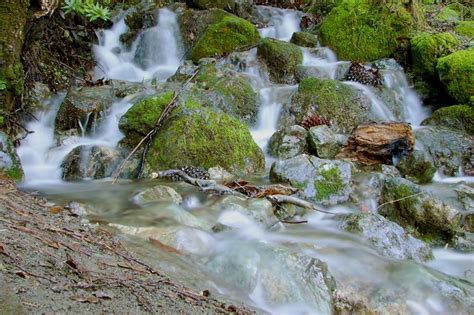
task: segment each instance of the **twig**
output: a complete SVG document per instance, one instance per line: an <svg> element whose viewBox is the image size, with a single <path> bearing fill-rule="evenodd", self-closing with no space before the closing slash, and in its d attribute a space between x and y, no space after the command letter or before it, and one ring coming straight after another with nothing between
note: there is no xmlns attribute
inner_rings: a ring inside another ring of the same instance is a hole
<svg viewBox="0 0 474 315"><path fill-rule="evenodd" d="M281 195L268 195L270 196L266 196L266 199L273 203L281 204L284 203L292 204L300 207L320 212L328 214L334 214L334 213L324 210L318 208L313 204L312 203L293 196Z"/></svg>
<svg viewBox="0 0 474 315"><path fill-rule="evenodd" d="M287 224L304 224L309 222L306 220L298 221L294 221L280 220L280 222Z"/></svg>
<svg viewBox="0 0 474 315"><path fill-rule="evenodd" d="M378 206L376 210L377 210L386 205L395 203L406 199L414 197L423 193L425 192L420 192L418 193L407 196L404 197L396 200L393 200L388 202L382 203L382 204Z"/></svg>

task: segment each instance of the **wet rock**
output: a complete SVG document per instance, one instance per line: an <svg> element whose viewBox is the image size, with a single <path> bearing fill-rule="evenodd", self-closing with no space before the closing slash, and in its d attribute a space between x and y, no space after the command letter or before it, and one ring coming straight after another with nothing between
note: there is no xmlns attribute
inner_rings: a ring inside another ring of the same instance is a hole
<svg viewBox="0 0 474 315"><path fill-rule="evenodd" d="M15 147L9 138L4 132L0 131L0 171L5 173L11 178L18 181L22 179L24 174L21 165L20 160L16 153Z"/></svg>
<svg viewBox="0 0 474 315"><path fill-rule="evenodd" d="M213 274L226 274L225 278L220 278L230 287L242 292L259 292L260 298L264 299L267 305L272 308L289 304L305 304L314 312L318 314L332 314L332 292L334 288L333 280L327 269L326 264L315 258L296 254L283 247L270 246L262 242L248 241L231 241L222 247L207 261L206 266Z"/></svg>
<svg viewBox="0 0 474 315"><path fill-rule="evenodd" d="M234 173L252 173L261 171L264 167L264 157L262 151L254 142L247 126L236 119L229 116L221 111L203 107L194 97L190 96L179 100L179 105L172 113L170 117L161 128L149 149L146 159L152 169L159 170L178 168L186 165L205 168L213 167L217 165L225 168ZM169 103L173 96L173 92L167 92L150 97L137 103L121 118L119 126L126 136L122 144L129 147L134 147L155 125L163 110Z"/></svg>
<svg viewBox="0 0 474 315"><path fill-rule="evenodd" d="M426 238L437 240L450 240L456 233L459 228L461 217L459 212L424 191L417 185L405 179L399 178L388 178L385 181L380 204L379 213L385 217L397 223L406 228L412 233L414 232Z"/></svg>
<svg viewBox="0 0 474 315"><path fill-rule="evenodd" d="M234 175L230 173L226 170L224 168L217 166L219 167L212 167L208 169L209 177L209 179L223 181L228 181L234 179Z"/></svg>
<svg viewBox="0 0 474 315"><path fill-rule="evenodd" d="M364 214L362 213L354 213L352 214L338 216L336 220L341 221L340 227L345 230L359 235L370 242L370 243L377 251L381 255L401 260L408 259L412 259L420 263L432 259L433 255L430 246L408 234L401 226L386 219L380 215L373 213Z"/></svg>
<svg viewBox="0 0 474 315"><path fill-rule="evenodd" d="M143 204L155 202L172 202L176 204L180 205L184 202L182 198L172 187L162 185L158 185L151 188L149 188L137 194L133 197L133 201L138 204Z"/></svg>
<svg viewBox="0 0 474 315"><path fill-rule="evenodd" d="M100 120L102 120L113 102L116 100L114 92L110 86L105 85L103 86L99 86L75 88L71 89L59 109L55 121L55 128L56 132L69 131L67 130L76 129L84 133L90 133L94 131Z"/></svg>
<svg viewBox="0 0 474 315"><path fill-rule="evenodd" d="M300 65L297 66L296 73L295 75L298 82L308 78L332 79L337 80L344 80L345 77L348 71L350 66L350 62L339 61L336 65L334 65L335 69L318 67L314 66Z"/></svg>
<svg viewBox="0 0 474 315"><path fill-rule="evenodd" d="M470 211L474 211L474 188L472 185L466 184L460 184L454 189L457 195L458 199L462 204L465 210Z"/></svg>
<svg viewBox="0 0 474 315"><path fill-rule="evenodd" d="M51 90L49 89L48 85L40 82L34 82L34 84L32 88L28 90L28 96L26 100L25 100L28 104L28 109L32 112L37 112L43 109L44 109L44 102L52 96Z"/></svg>
<svg viewBox="0 0 474 315"><path fill-rule="evenodd" d="M332 159L338 154L342 147L343 143L342 139L335 134L329 127L325 125L317 126L311 128L308 133L308 137L307 137L309 145L314 151L319 158L328 159Z"/></svg>
<svg viewBox="0 0 474 315"><path fill-rule="evenodd" d="M461 176L460 170L464 174L468 174L474 170L474 164L472 152L472 148L474 148L474 141L471 137L466 136L461 133L440 127L428 127L417 129L415 132L417 143L422 144L424 148L431 156L437 169L443 174L449 176Z"/></svg>
<svg viewBox="0 0 474 315"><path fill-rule="evenodd" d="M254 0L255 5L260 5L271 6L286 9L296 9L294 10L302 9L304 5L303 1L293 0Z"/></svg>
<svg viewBox="0 0 474 315"><path fill-rule="evenodd" d="M259 57L263 59L268 68L270 73L270 77L273 82L284 84L293 84L296 82L295 77L297 66L303 62L303 54L300 47L290 43L274 39L265 38L261 42L258 47L257 53Z"/></svg>
<svg viewBox="0 0 474 315"><path fill-rule="evenodd" d="M430 118L425 119L422 123L422 125L429 125L442 126L462 132L470 135L474 135L474 106L464 105L453 105L455 106L444 107L439 109L434 112Z"/></svg>
<svg viewBox="0 0 474 315"><path fill-rule="evenodd" d="M398 48L406 44L406 40L401 40L401 38L409 38L408 35L413 30L414 22L411 14L405 8L402 4L393 4L381 7L378 3L372 3L368 2L364 3L347 1L343 1L331 10L329 14L323 22L320 28L320 36L323 44L334 50L340 59L356 61L369 61L391 56L397 53ZM363 47L363 49L353 49L353 47Z"/></svg>
<svg viewBox="0 0 474 315"><path fill-rule="evenodd" d="M402 157L400 161L396 165L397 168L405 178L414 182L418 184L423 184L430 183L436 171L436 167L435 167L431 157L426 151L414 150L406 156Z"/></svg>
<svg viewBox="0 0 474 315"><path fill-rule="evenodd" d="M347 201L351 190L351 164L342 161L326 160L303 154L287 160L275 162L272 166L270 172L270 179L274 182L288 182L294 187L300 189L299 194L304 198L319 203L331 205Z"/></svg>
<svg viewBox="0 0 474 315"><path fill-rule="evenodd" d="M249 22L241 18L231 15L224 17L218 22L210 24L198 39L190 52L190 58L197 63L201 58L212 57L221 57L237 50L245 50L252 46L256 45L260 39L260 36L255 26Z"/></svg>
<svg viewBox="0 0 474 315"><path fill-rule="evenodd" d="M128 14L125 18L125 23L129 30L120 36L120 41L126 45L126 46L130 47L135 39L136 39L138 34L145 29L153 27L156 23L156 15L154 6L144 5L138 5L134 7L134 11Z"/></svg>
<svg viewBox="0 0 474 315"><path fill-rule="evenodd" d="M318 39L316 35L306 32L294 32L291 37L290 42L296 45L304 47L316 47L318 43Z"/></svg>
<svg viewBox="0 0 474 315"><path fill-rule="evenodd" d="M349 159L355 162L368 165L380 163L391 164L394 159L398 159L414 149L415 137L410 125L406 123L370 123L359 125L353 132L346 145L337 157Z"/></svg>
<svg viewBox="0 0 474 315"><path fill-rule="evenodd" d="M268 150L271 155L280 159L288 159L307 152L307 143L306 139L307 131L301 126L297 125L281 129L274 133L270 139L268 146Z"/></svg>
<svg viewBox="0 0 474 315"><path fill-rule="evenodd" d="M331 127L335 132L349 133L358 125L369 118L370 101L356 89L341 82L333 80L313 78L309 78L301 81L298 88L298 92L293 95L290 104L284 106L280 120L283 125L301 124L304 119L311 115L316 114L331 121Z"/></svg>
<svg viewBox="0 0 474 315"><path fill-rule="evenodd" d="M413 70L416 74L428 79L435 79L437 76L436 66L438 58L445 56L455 51L460 44L460 41L452 34L447 32L432 34L424 32L419 34L418 34L411 39L411 53L413 61Z"/></svg>
<svg viewBox="0 0 474 315"><path fill-rule="evenodd" d="M73 181L88 178L98 179L103 178L110 177L118 166L120 161L123 159L122 153L117 149L104 146L89 146L81 145L72 150L64 159L61 164L62 172L62 179L69 181Z"/></svg>
<svg viewBox="0 0 474 315"><path fill-rule="evenodd" d="M439 59L438 60L436 68L439 74L439 78L446 88L449 95L459 102L461 105L469 102L470 98L474 96L474 69L472 66L472 61L474 58L474 48L471 47L465 50L458 51L447 56Z"/></svg>

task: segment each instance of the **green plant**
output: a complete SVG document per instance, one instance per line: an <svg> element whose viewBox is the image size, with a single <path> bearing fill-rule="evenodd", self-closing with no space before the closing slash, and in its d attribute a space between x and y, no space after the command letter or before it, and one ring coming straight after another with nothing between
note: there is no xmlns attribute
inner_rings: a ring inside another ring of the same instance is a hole
<svg viewBox="0 0 474 315"><path fill-rule="evenodd" d="M0 91L6 90L6 82L4 80L0 80Z"/></svg>
<svg viewBox="0 0 474 315"><path fill-rule="evenodd" d="M109 8L98 3L94 3L93 0L65 0L64 4L62 8L66 14L73 13L73 12L80 15L86 17L91 23L99 19L106 21L110 19L110 12Z"/></svg>

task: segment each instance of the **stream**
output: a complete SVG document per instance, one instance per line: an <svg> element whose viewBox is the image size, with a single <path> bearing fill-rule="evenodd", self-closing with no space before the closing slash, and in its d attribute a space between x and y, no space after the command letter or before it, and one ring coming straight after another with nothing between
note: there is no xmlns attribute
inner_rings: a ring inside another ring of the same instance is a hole
<svg viewBox="0 0 474 315"><path fill-rule="evenodd" d="M167 182L158 180L122 181L112 186L110 178L66 183L61 178L61 162L71 150L80 145L98 145L115 148L123 136L118 127L119 118L132 106L137 96L132 95L115 102L92 134L82 133L57 141L54 130L55 116L66 94L60 93L45 102L43 111L37 113L38 120L29 122L26 129L36 131L21 142L18 151L25 173L22 189L36 192L57 204L68 204L83 210L92 224L99 222L121 237L136 254L159 262L163 271L192 287L213 292L273 314L331 314L330 302L319 284L334 282L341 300L360 301L383 313L395 313L400 310L410 314L445 314L459 312L470 313L457 300L463 287L470 287L474 281L474 253L459 252L446 248L433 249L434 258L426 263L384 256L373 248L369 240L342 230L333 215L314 212L299 215L307 224L281 224L272 214L272 205L266 200L248 200L234 196L213 196L198 192L195 187L179 182ZM168 9L160 9L157 14L157 25L141 33L130 47L124 47L119 37L127 31L123 16L116 19L112 28L98 32L99 40L92 52L99 66L95 70L94 77L134 82L165 81L174 74L183 62L184 50L176 14ZM257 48L252 48L236 61L229 57L221 61L254 81L254 88L259 96L259 110L255 125L250 130L255 141L266 153L269 140L278 129L281 112L299 86L272 83L266 70L257 58ZM383 85L390 93L392 107L371 87L353 82L343 82L357 89L370 100L370 112L379 121L403 121L411 123L414 129L425 128L419 124L431 114L410 86L401 66L389 59L382 73ZM303 48L303 65L322 78L336 79L349 62L339 60L328 47ZM289 41L293 32L298 31L302 13L261 6L260 11L270 17L268 26L259 30L261 36ZM140 202L139 193L158 184L166 185L175 189L183 198L181 206L171 202ZM445 177L438 171L432 183L423 187L434 194L450 200L454 187L461 181L473 183L474 176ZM358 205L348 203L323 208L342 215L359 211ZM178 255L161 250L149 243L150 238L177 249ZM254 182L266 184L270 182L267 174L249 179ZM378 207L377 201L369 197L365 201L371 210ZM334 278L313 280L309 277L329 273ZM276 159L266 154L267 171ZM218 226L230 227L215 233ZM362 182L357 189L365 189Z"/></svg>

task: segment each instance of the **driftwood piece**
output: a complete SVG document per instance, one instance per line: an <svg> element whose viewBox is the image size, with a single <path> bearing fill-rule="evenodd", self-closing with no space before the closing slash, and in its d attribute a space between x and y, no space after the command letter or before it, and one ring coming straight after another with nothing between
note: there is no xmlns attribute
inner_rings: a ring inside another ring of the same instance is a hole
<svg viewBox="0 0 474 315"><path fill-rule="evenodd" d="M392 164L393 158L398 158L413 150L415 143L415 137L411 126L407 123L371 123L359 125L353 132L347 144L335 158L346 159L366 165L382 164Z"/></svg>
<svg viewBox="0 0 474 315"><path fill-rule="evenodd" d="M317 208L315 205L310 202L304 200L293 196L283 195L268 195L270 196L266 196L266 199L273 203L280 204L290 204L298 206L303 208L320 212L329 214L333 214L334 213L328 211Z"/></svg>

